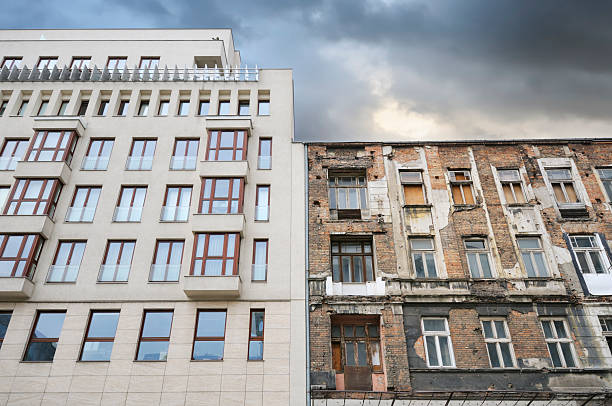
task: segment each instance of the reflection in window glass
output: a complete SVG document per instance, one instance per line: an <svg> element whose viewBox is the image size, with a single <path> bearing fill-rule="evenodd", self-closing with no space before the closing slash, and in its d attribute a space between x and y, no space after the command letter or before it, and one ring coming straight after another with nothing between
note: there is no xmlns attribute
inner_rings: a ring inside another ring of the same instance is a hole
<svg viewBox="0 0 612 406"><path fill-rule="evenodd" d="M199 311L196 326L196 334L194 342L192 359L197 360L222 360L224 352L224 343L226 319L226 311L214 311Z"/></svg>

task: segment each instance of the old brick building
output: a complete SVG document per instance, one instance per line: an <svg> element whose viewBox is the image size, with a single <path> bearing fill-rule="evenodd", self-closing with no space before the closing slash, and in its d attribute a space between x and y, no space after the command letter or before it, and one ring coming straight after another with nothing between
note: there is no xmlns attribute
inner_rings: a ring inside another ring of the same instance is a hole
<svg viewBox="0 0 612 406"><path fill-rule="evenodd" d="M611 403L612 377L612 260L608 240L612 241L612 142L599 140L561 141L507 141L394 144L376 143L313 143L308 145L308 210L310 353L310 385L313 404L329 398L416 399L536 399L561 399L594 405Z"/></svg>

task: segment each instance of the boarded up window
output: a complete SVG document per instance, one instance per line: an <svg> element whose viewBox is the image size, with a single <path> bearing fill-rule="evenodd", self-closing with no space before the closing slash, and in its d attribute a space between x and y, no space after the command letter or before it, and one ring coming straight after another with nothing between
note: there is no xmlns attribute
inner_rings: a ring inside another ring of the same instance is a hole
<svg viewBox="0 0 612 406"><path fill-rule="evenodd" d="M422 180L422 176L421 172L415 171L400 171L400 180L402 184L404 193L404 203L407 205L422 205L426 203L424 189Z"/></svg>
<svg viewBox="0 0 612 406"><path fill-rule="evenodd" d="M507 204L521 203L525 203L525 198L521 184L522 184L519 172L517 169L503 169L498 171L499 178L501 183L505 199Z"/></svg>
<svg viewBox="0 0 612 406"><path fill-rule="evenodd" d="M471 205L475 204L473 195L471 175L469 170L453 170L449 172L449 177L451 184L451 189L454 205Z"/></svg>

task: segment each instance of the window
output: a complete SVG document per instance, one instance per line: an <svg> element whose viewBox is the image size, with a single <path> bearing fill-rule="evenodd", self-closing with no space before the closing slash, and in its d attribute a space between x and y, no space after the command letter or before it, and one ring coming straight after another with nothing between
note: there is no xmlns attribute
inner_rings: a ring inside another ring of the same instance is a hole
<svg viewBox="0 0 612 406"><path fill-rule="evenodd" d="M609 348L612 352L612 317L608 316L600 316L599 319L602 330L603 335L607 342ZM2 319L0 314L0 327L2 324ZM5 324L8 325L8 320ZM1 332L1 326L0 329ZM10 314L9 317L10 319Z"/></svg>
<svg viewBox="0 0 612 406"><path fill-rule="evenodd" d="M546 169L546 172L552 186L556 201L561 204L568 203L579 203L580 201L575 191L574 184L571 175L571 170L568 168L559 168L555 169Z"/></svg>
<svg viewBox="0 0 612 406"><path fill-rule="evenodd" d="M233 214L242 212L243 193L244 185L244 179L240 178L202 178L202 193L200 207L200 213L207 214Z"/></svg>
<svg viewBox="0 0 612 406"><path fill-rule="evenodd" d="M135 241L109 241L107 245L100 271L98 279L99 282L127 282L131 264L134 249L135 245Z"/></svg>
<svg viewBox="0 0 612 406"><path fill-rule="evenodd" d="M422 205L426 204L425 193L422 177L422 173L418 171L400 171L399 175L403 190L404 196L404 205Z"/></svg>
<svg viewBox="0 0 612 406"><path fill-rule="evenodd" d="M5 67L10 70L14 67L18 68L21 66L22 58L23 57L5 57L0 68L4 68Z"/></svg>
<svg viewBox="0 0 612 406"><path fill-rule="evenodd" d="M38 234L0 234L0 277L23 277L32 278L41 252L44 240Z"/></svg>
<svg viewBox="0 0 612 406"><path fill-rule="evenodd" d="M451 189L454 205L471 205L475 204L473 194L471 174L469 170L449 170L449 176L451 185Z"/></svg>
<svg viewBox="0 0 612 406"><path fill-rule="evenodd" d="M218 106L218 115L229 115L230 113L230 101L228 100L220 100Z"/></svg>
<svg viewBox="0 0 612 406"><path fill-rule="evenodd" d="M580 273L609 273L609 267L604 254L598 237L594 235L586 235L584 236L570 236L570 241L579 266Z"/></svg>
<svg viewBox="0 0 612 406"><path fill-rule="evenodd" d="M256 194L255 221L269 221L270 213L270 186L257 185Z"/></svg>
<svg viewBox="0 0 612 406"><path fill-rule="evenodd" d="M60 182L56 179L17 179L11 193L3 214L12 215L47 215L51 218L53 217L62 186Z"/></svg>
<svg viewBox="0 0 612 406"><path fill-rule="evenodd" d="M240 239L239 234L235 233L217 234L201 233L196 235L191 275L202 276L221 276L238 275L238 264Z"/></svg>
<svg viewBox="0 0 612 406"><path fill-rule="evenodd" d="M86 114L89 103L89 100L82 100L77 114L79 116L83 116Z"/></svg>
<svg viewBox="0 0 612 406"><path fill-rule="evenodd" d="M158 113L159 116L166 116L168 115L169 107L169 100L165 99L161 100L160 100L159 104Z"/></svg>
<svg viewBox="0 0 612 406"><path fill-rule="evenodd" d="M138 116L147 116L148 114L149 104L149 100L141 100L138 112Z"/></svg>
<svg viewBox="0 0 612 406"><path fill-rule="evenodd" d="M113 221L118 222L139 222L141 219L147 188L145 187L127 187L123 186L121 190L116 209L115 210Z"/></svg>
<svg viewBox="0 0 612 406"><path fill-rule="evenodd" d="M120 311L92 311L90 316L80 357L80 361L110 361L111 354L117 327Z"/></svg>
<svg viewBox="0 0 612 406"><path fill-rule="evenodd" d="M268 239L262 239L260 240L254 240L253 253L252 280L255 281L265 281L267 278L268 256Z"/></svg>
<svg viewBox="0 0 612 406"><path fill-rule="evenodd" d="M332 241L331 245L332 249L332 260L333 280L336 282L361 282L374 280L372 245L371 241L366 240L356 241Z"/></svg>
<svg viewBox="0 0 612 406"><path fill-rule="evenodd" d="M249 101L247 100L241 100L240 102L239 100L238 113L239 115L244 116L248 116L249 114Z"/></svg>
<svg viewBox="0 0 612 406"><path fill-rule="evenodd" d="M197 314L195 338L194 339L192 358L194 360L222 360L224 353L224 345L226 322L226 310L199 310Z"/></svg>
<svg viewBox="0 0 612 406"><path fill-rule="evenodd" d="M436 267L435 256L434 242L432 238L412 238L410 241L410 245L413 265L417 278L438 278Z"/></svg>
<svg viewBox="0 0 612 406"><path fill-rule="evenodd" d="M521 177L519 171L516 169L501 169L497 171L500 181L506 202L507 204L525 203L526 201L522 187Z"/></svg>
<svg viewBox="0 0 612 406"><path fill-rule="evenodd" d="M4 339L5 335L9 325L12 313L10 312L0 312L0 347L1 349Z"/></svg>
<svg viewBox="0 0 612 406"><path fill-rule="evenodd" d="M202 116L207 115L208 115L209 111L209 104L210 104L209 100L200 100L199 103L198 115Z"/></svg>
<svg viewBox="0 0 612 406"><path fill-rule="evenodd" d="M105 99L103 100L101 100L99 106L97 114L99 116L104 116L107 114L110 101Z"/></svg>
<svg viewBox="0 0 612 406"><path fill-rule="evenodd" d="M4 143L0 157L0 170L14 170L16 167L18 161L22 160L24 156L28 146L28 140L15 140L7 139Z"/></svg>
<svg viewBox="0 0 612 406"><path fill-rule="evenodd" d="M343 219L361 219L361 210L367 209L366 186L366 181L365 174L335 173L329 173L329 202L332 218Z"/></svg>
<svg viewBox="0 0 612 406"><path fill-rule="evenodd" d="M331 341L332 349L332 362L334 370L338 372L343 372L345 366L352 366L371 367L372 371L377 372L382 372L379 323L378 319L364 317L360 315L359 319L355 317L348 317L332 319Z"/></svg>
<svg viewBox="0 0 612 406"><path fill-rule="evenodd" d="M210 130L206 156L208 161L237 161L246 160L246 131L211 131Z"/></svg>
<svg viewBox="0 0 612 406"><path fill-rule="evenodd" d="M10 186L0 186L0 208L5 207L9 194L10 190Z"/></svg>
<svg viewBox="0 0 612 406"><path fill-rule="evenodd" d="M612 168L602 168L598 170L600 177L600 179L604 187L606 195L607 195L608 201L612 201Z"/></svg>
<svg viewBox="0 0 612 406"><path fill-rule="evenodd" d="M49 362L53 361L59 337L65 317L65 311L59 312L41 311L37 313L33 329L32 329L23 361L44 361Z"/></svg>
<svg viewBox="0 0 612 406"><path fill-rule="evenodd" d="M40 57L37 65L37 69L43 69L45 68L51 70L55 67L56 67L58 59L57 57Z"/></svg>
<svg viewBox="0 0 612 406"><path fill-rule="evenodd" d="M110 57L109 59L108 57L107 67L109 71L113 71L115 69L122 70L126 67L127 61L127 57Z"/></svg>
<svg viewBox="0 0 612 406"><path fill-rule="evenodd" d="M29 103L29 99L23 99L21 103L19 109L17 113L17 116L24 116L24 115Z"/></svg>
<svg viewBox="0 0 612 406"><path fill-rule="evenodd" d="M66 114L67 108L69 104L69 101L67 100L62 100L58 110L57 116L65 116Z"/></svg>
<svg viewBox="0 0 612 406"><path fill-rule="evenodd" d="M189 213L192 189L192 186L170 186L167 187L165 199L161 214L161 221L187 221Z"/></svg>
<svg viewBox="0 0 612 406"><path fill-rule="evenodd" d="M258 169L265 170L271 169L271 154L272 138L260 138L259 143L258 168Z"/></svg>
<svg viewBox="0 0 612 406"><path fill-rule="evenodd" d="M85 186L77 186L70 206L67 213L65 222L93 222L98 200L101 192L101 187Z"/></svg>
<svg viewBox="0 0 612 406"><path fill-rule="evenodd" d="M81 170L107 170L110 158L110 157L114 143L114 139L91 139L86 155L83 160L82 166Z"/></svg>
<svg viewBox="0 0 612 406"><path fill-rule="evenodd" d="M264 310L251 310L250 315L250 328L249 337L248 360L263 360L264 334L264 324L265 314Z"/></svg>
<svg viewBox="0 0 612 406"><path fill-rule="evenodd" d="M118 116L126 116L127 114L128 109L129 105L129 99L122 99L120 101L117 113Z"/></svg>
<svg viewBox="0 0 612 406"><path fill-rule="evenodd" d="M189 108L190 104L189 100L180 100L179 102L178 115L181 116L187 116L189 113Z"/></svg>
<svg viewBox="0 0 612 406"><path fill-rule="evenodd" d="M492 274L489 256L489 251L486 239L466 239L464 243L469 268L472 278L492 278Z"/></svg>
<svg viewBox="0 0 612 406"><path fill-rule="evenodd" d="M259 100L258 103L258 115L262 116L266 116L270 115L270 101L268 100Z"/></svg>
<svg viewBox="0 0 612 406"><path fill-rule="evenodd" d="M48 275L47 282L75 282L77 277L85 248L87 242L81 241L60 241L51 267Z"/></svg>
<svg viewBox="0 0 612 406"><path fill-rule="evenodd" d="M49 104L49 100L45 99L43 99L40 104L37 114L37 116L41 116L45 115L47 109Z"/></svg>
<svg viewBox="0 0 612 406"><path fill-rule="evenodd" d="M199 143L199 139L177 139L175 142L173 154L170 165L170 169L175 170L193 170L196 168Z"/></svg>
<svg viewBox="0 0 612 406"><path fill-rule="evenodd" d="M4 115L4 111L5 112L8 105L8 100L1 100L0 103L0 116Z"/></svg>
<svg viewBox="0 0 612 406"><path fill-rule="evenodd" d="M148 70L152 70L157 67L158 67L160 58L158 57L142 57L140 61L140 63L139 68L142 69L147 68Z"/></svg>
<svg viewBox="0 0 612 406"><path fill-rule="evenodd" d="M181 267L184 242L185 241L180 240L176 241L157 241L154 256L154 261L151 267L150 281L158 282L171 281L178 281Z"/></svg>
<svg viewBox="0 0 612 406"><path fill-rule="evenodd" d="M486 344L490 362L491 368L510 368L515 367L513 350L510 335L506 321L502 319L483 319L482 322L484 338Z"/></svg>
<svg viewBox="0 0 612 406"><path fill-rule="evenodd" d="M27 157L27 161L46 161L65 162L69 165L75 150L77 141L77 137L73 131L37 131L30 145Z"/></svg>
<svg viewBox="0 0 612 406"><path fill-rule="evenodd" d="M126 170L151 170L152 168L154 154L156 146L156 139L135 139L132 144L131 150L127 161Z"/></svg>
<svg viewBox="0 0 612 406"><path fill-rule="evenodd" d="M572 342L572 340L568 334L568 330L565 321L561 319L543 319L541 322L545 338L554 367L559 368L569 368L576 367Z"/></svg>
<svg viewBox="0 0 612 406"><path fill-rule="evenodd" d="M173 311L148 310L144 312L143 319L137 353L136 360L147 361L164 361L167 359L170 334L173 316Z"/></svg>
<svg viewBox="0 0 612 406"><path fill-rule="evenodd" d="M548 272L543 250L542 250L540 238L536 237L519 237L517 240L521 255L522 260L526 270L528 277L548 277Z"/></svg>
<svg viewBox="0 0 612 406"><path fill-rule="evenodd" d="M91 59L90 57L73 57L72 62L70 68L73 69L78 69L89 68L89 66Z"/></svg>
<svg viewBox="0 0 612 406"><path fill-rule="evenodd" d="M447 319L443 318L422 318L422 324L427 362L429 367L454 367L454 358L450 334Z"/></svg>

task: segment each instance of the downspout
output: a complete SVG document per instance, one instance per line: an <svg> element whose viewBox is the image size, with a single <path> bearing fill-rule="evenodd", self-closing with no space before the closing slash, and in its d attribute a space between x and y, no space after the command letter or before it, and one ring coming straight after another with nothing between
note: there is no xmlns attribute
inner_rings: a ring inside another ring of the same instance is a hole
<svg viewBox="0 0 612 406"><path fill-rule="evenodd" d="M306 349L306 406L310 406L311 401L310 384L310 347L309 308L309 239L309 203L308 160L308 145L304 143L304 163L305 185L305 313Z"/></svg>

